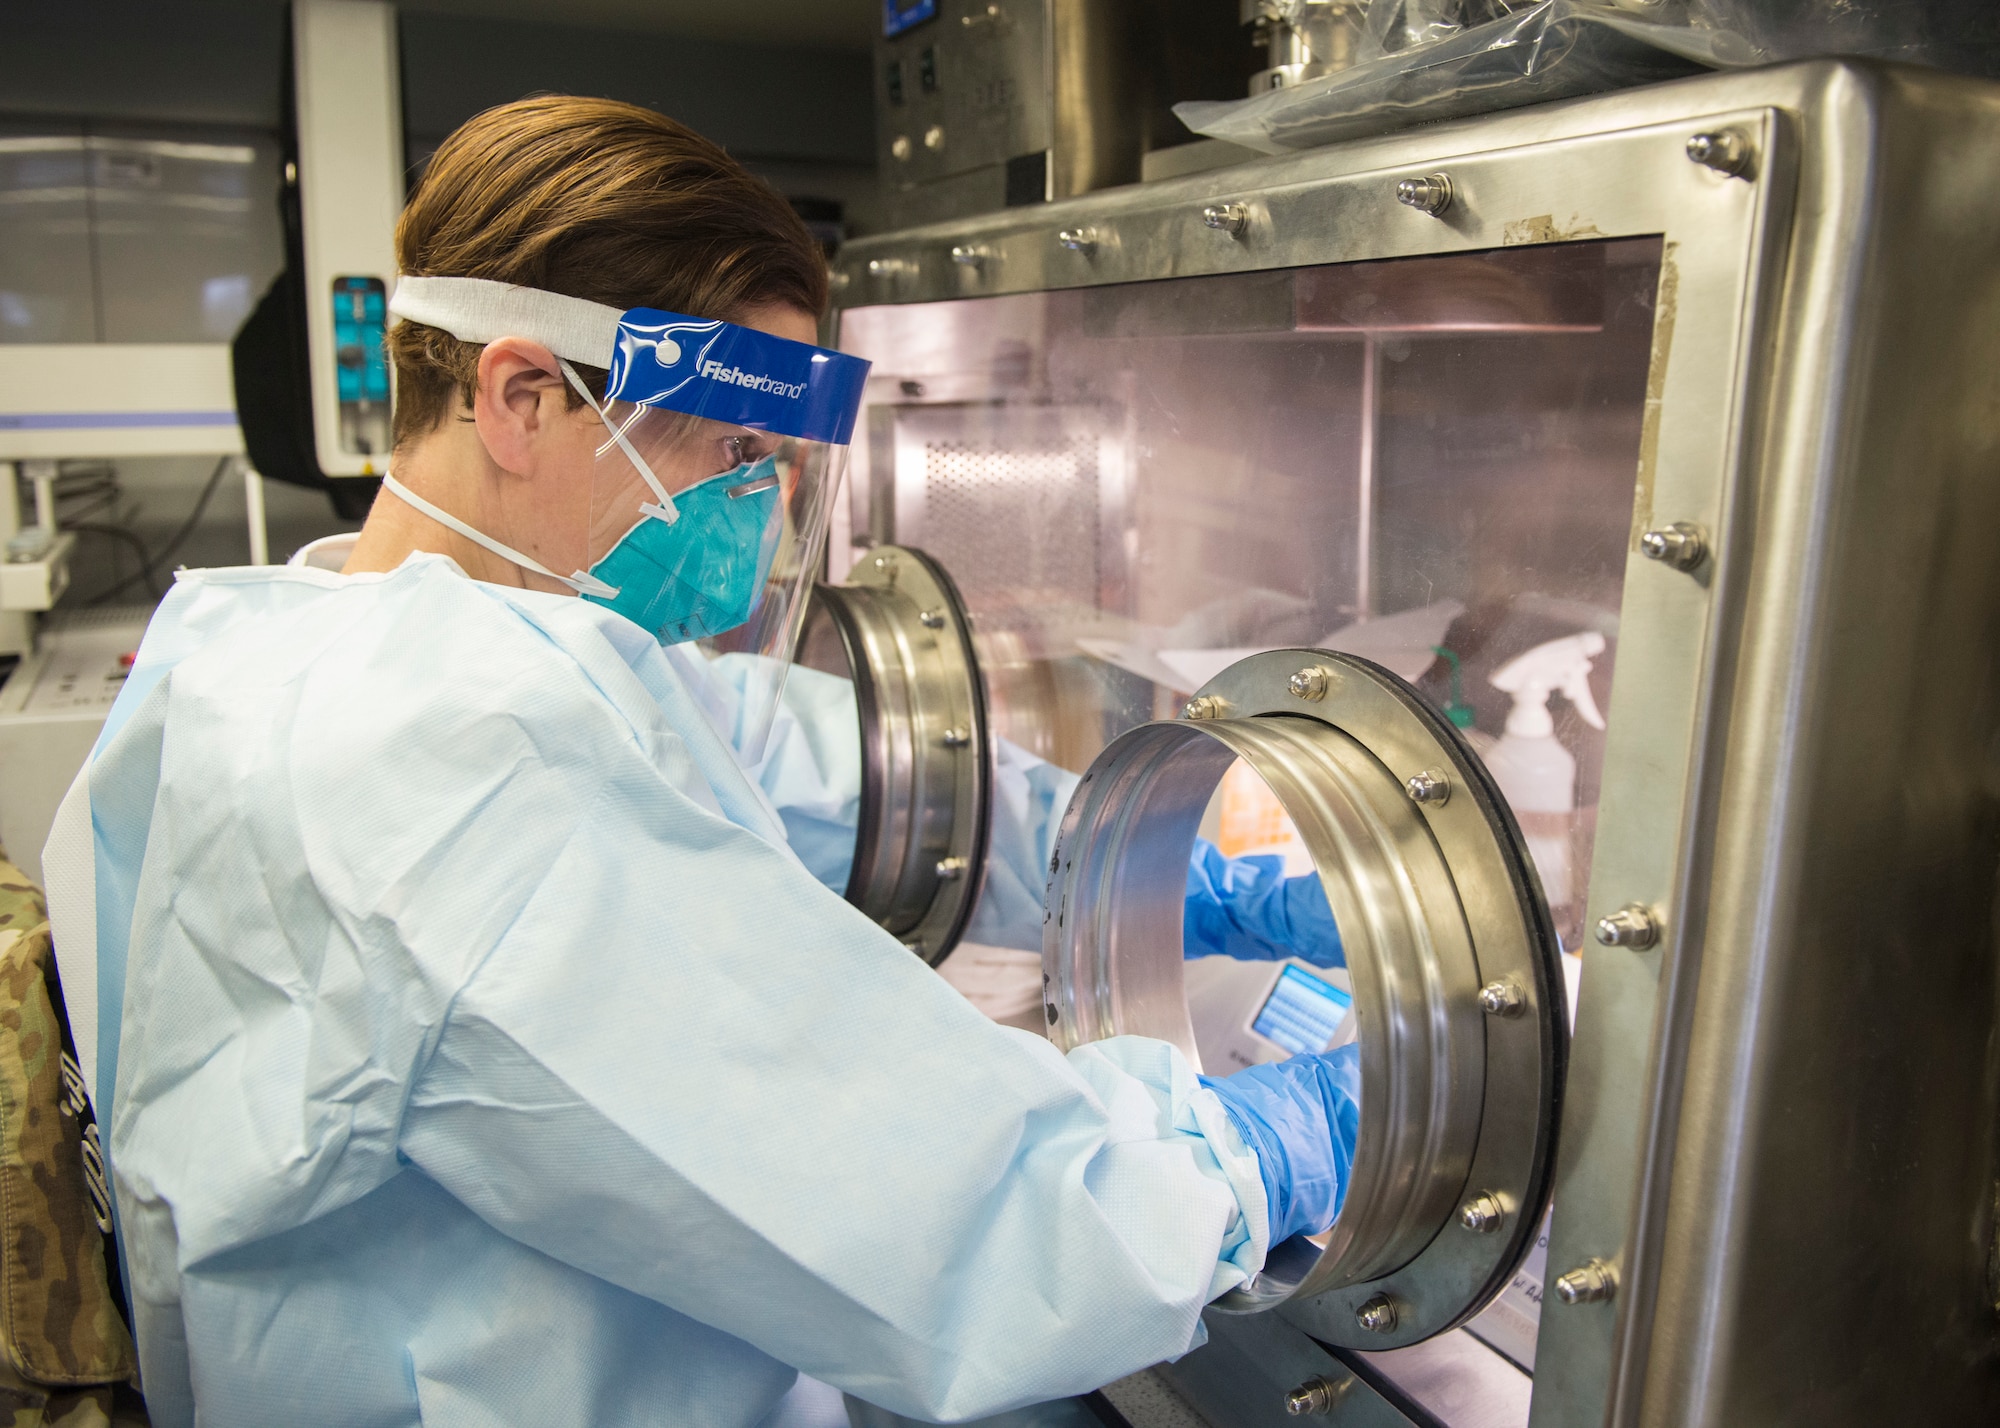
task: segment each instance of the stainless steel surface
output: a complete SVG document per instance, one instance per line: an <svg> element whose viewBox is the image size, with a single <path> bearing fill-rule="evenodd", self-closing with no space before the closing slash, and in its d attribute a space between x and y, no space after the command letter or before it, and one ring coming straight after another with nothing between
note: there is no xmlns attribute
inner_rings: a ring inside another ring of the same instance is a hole
<svg viewBox="0 0 2000 1428"><path fill-rule="evenodd" d="M1142 51L1132 40L1143 11L1128 0L939 0L937 18L876 44L876 103L878 151L892 222L912 223L1074 195L1138 179L1145 144Z"/></svg>
<svg viewBox="0 0 2000 1428"><path fill-rule="evenodd" d="M1432 216L1440 216L1452 205L1453 187L1450 177L1443 173L1435 173L1427 176L1400 180L1396 186L1395 195L1400 203Z"/></svg>
<svg viewBox="0 0 2000 1428"><path fill-rule="evenodd" d="M1533 1382L1528 1375L1472 1337L1468 1331L1460 1330L1405 1348L1384 1352L1357 1353L1347 1357L1365 1382L1429 1428L1441 1423L1451 1428L1526 1428Z"/></svg>
<svg viewBox="0 0 2000 1428"><path fill-rule="evenodd" d="M1700 824L1712 830L1698 888L1704 950L1697 985L1675 990L1687 1095L1671 1159L1644 1223L1660 1235L1660 1271L1643 1400L1618 1405L1626 1423L1714 1428L1744 1423L2000 1422L2000 1322L1982 1296L1978 1256L1992 1222L2000 1105L1996 1004L1995 748L2000 748L2000 575L1987 534L2000 520L1994 373L2000 370L2000 97L1993 86L1910 70L1822 69L1792 110L1802 153L1798 213L1763 361L1747 374L1745 400L1760 413L1739 526L1716 533L1731 638L1712 739L1715 772ZM1626 1260L1620 1301L1635 1288Z"/></svg>
<svg viewBox="0 0 2000 1428"><path fill-rule="evenodd" d="M1659 918L1653 910L1636 903L1601 917L1593 930L1596 941L1603 946L1642 949L1654 946L1660 939Z"/></svg>
<svg viewBox="0 0 2000 1428"><path fill-rule="evenodd" d="M1185 1356L1152 1370L1217 1428L1298 1428L1287 1404L1292 1390L1318 1377L1345 1386L1329 1413L1315 1416L1337 1428L1410 1428L1414 1422L1432 1428L1429 1419L1409 1416L1365 1378L1299 1330L1269 1315L1250 1318L1208 1310L1203 1316L1209 1342ZM1393 1357L1388 1355L1355 1355L1357 1361Z"/></svg>
<svg viewBox="0 0 2000 1428"><path fill-rule="evenodd" d="M1698 567L1707 555L1707 537L1701 527L1690 522L1675 522L1670 525L1644 532L1639 539L1640 554L1686 572Z"/></svg>
<svg viewBox="0 0 2000 1428"><path fill-rule="evenodd" d="M1221 274L1195 282L870 305L842 313L840 341L877 363L838 557L878 541L905 541L943 552L974 608L1002 735L1078 770L1119 730L1169 713L1222 661L1203 651L1326 643L1351 626L1373 656L1432 663L1437 644L1463 663L1466 696L1495 733L1506 707L1485 676L1539 640L1616 620L1639 445L1660 246L1641 241L1271 273ZM1441 612L1427 634L1411 626L1401 656L1370 642L1356 620L1407 613L1430 602ZM1594 802L1601 738L1564 718L1581 771L1582 827ZM959 292L1011 285L1018 274L1012 249L973 281L950 269ZM1079 268L1122 263L1122 248L1103 247L1092 260L1060 252L1055 233L1079 222L1043 229L1037 247ZM1221 246L1182 208L1175 226L1203 246ZM1449 672L1442 662L1421 683L1442 703ZM1553 504L1566 514L1558 525L1526 517ZM1153 657L1160 650L1189 652L1178 670ZM927 278L898 286L917 299ZM1441 496L1457 515L1437 519Z"/></svg>
<svg viewBox="0 0 2000 1428"><path fill-rule="evenodd" d="M1286 1411L1291 1417L1330 1413L1352 1385L1354 1380L1350 1376L1335 1380L1322 1375L1316 1375L1290 1391L1285 1398Z"/></svg>
<svg viewBox="0 0 2000 1428"><path fill-rule="evenodd" d="M1593 1259L1587 1264L1558 1276L1554 1286L1558 1300L1567 1305L1591 1304L1606 1302L1614 1297L1619 1284L1615 1267L1601 1260Z"/></svg>
<svg viewBox="0 0 2000 1428"><path fill-rule="evenodd" d="M1987 532L2000 525L1991 373L2000 369L2000 105L1989 85L1916 72L1832 62L1748 70L1414 131L863 243L841 262L906 257L920 268L893 285L855 282L843 294L849 330L885 365L922 321L948 323L952 300L976 294L1034 302L1038 323L1003 329L1035 352L1033 381L1113 285L1156 281L1180 304L1181 329L1130 327L1132 348L1096 348L1153 384L1163 369L1126 355L1143 340L1194 367L1189 332L1207 317L1191 279L1248 283L1307 265L1565 252L1584 242L1647 238L1659 245L1637 439L1616 574L1590 595L1573 587L1519 592L1596 609L1599 630L1617 633L1607 739L1591 831L1578 833L1576 872L1589 881L1578 930L1632 903L1665 913L1653 948L1582 948L1584 975L1557 1177L1553 1264L1616 1263L1621 1279L1611 1304L1562 1305L1543 1316L1534 1428L1985 1422L2000 1419L2000 1391L1984 1368L1997 1350L1986 1296L2000 1076L1989 1055L1994 1036L1999 588ZM1422 504L1447 533L1428 553L1395 520L1398 446L1411 439L1393 417L1422 391L1377 328L1377 361L1334 376L1316 349L1315 401L1267 402L1276 386L1248 344L1213 347L1201 381L1240 416L1236 432L1302 433L1331 450L1335 409L1381 413L1371 541L1315 524L1325 506L1361 510L1351 466L1313 468L1308 490L1284 485L1285 461L1210 462L1228 521L1258 500L1290 526L1235 548L1237 579L1307 569L1390 612L1415 577L1460 591L1451 575L1485 546L1507 548L1509 569L1529 564L1505 511L1470 509L1474 485L1435 483ZM1141 550L1198 592L1213 557L1180 530L1150 522L1148 491L1175 489L1175 437L1141 408L1144 451L1128 505ZM1646 559L1638 539L1648 530L1686 520L1709 532L1710 559L1690 575ZM1440 220L1387 201L1398 177L1448 171L1455 203ZM1755 161L1738 177L1689 160L1689 135L1739 130ZM1183 429L1208 427L1207 450L1240 453L1191 382L1170 388ZM1220 243L1189 214L1216 202L1244 202L1256 218L1240 242ZM1054 231L1087 223L1115 234L1089 262L1060 251ZM1161 596L1137 566L1100 608L1141 611ZM943 258L953 242L986 241L996 260L973 280ZM1514 509L1566 521L1594 508L1589 501L1516 499ZM1099 687L1106 734L1146 716ZM1352 403L1364 370L1389 389L1373 403ZM1230 290L1238 319L1258 309L1248 287ZM1531 403L1515 409L1515 435L1537 430ZM1490 384L1521 363L1508 356L1484 365ZM1065 393L1083 385L1082 364L1060 367ZM1442 421L1448 378L1430 369ZM1585 788L1596 779L1589 750L1578 757Z"/></svg>
<svg viewBox="0 0 2000 1428"><path fill-rule="evenodd" d="M1364 0L1243 0L1240 8L1242 23L1257 26L1257 40L1266 46L1266 67L1250 78L1249 93L1253 95L1287 87L1352 67L1362 39Z"/></svg>
<svg viewBox="0 0 2000 1428"><path fill-rule="evenodd" d="M1047 165L1049 198L1063 198L1137 181L1145 145L1138 99L1141 77L1135 62L1135 26L1147 8L1130 0L1041 0L1047 6L1048 46L1047 68L1051 134Z"/></svg>
<svg viewBox="0 0 2000 1428"><path fill-rule="evenodd" d="M1061 1048L1132 1032L1172 1040L1198 1062L1182 986L1180 931L1187 851L1217 781L1237 757L1254 769L1290 815L1318 870L1343 937L1358 1019L1362 1082L1359 1129L1344 1206L1322 1248L1299 1238L1274 1249L1259 1277L1217 1301L1218 1308L1245 1312L1285 1304L1291 1320L1328 1343L1411 1343L1462 1323L1504 1285L1536 1229L1546 1197L1563 1055L1563 999L1552 934L1513 822L1469 748L1411 688L1383 669L1328 651L1277 650L1240 660L1208 685L1227 711L1221 718L1145 725L1116 738L1086 773L1064 816L1053 862L1043 951L1052 1040ZM1506 1234L1476 1237L1446 1234L1469 1180L1514 1208ZM1444 806L1411 804L1401 770L1447 767L1467 795ZM1488 1023L1476 999L1483 979L1511 978L1532 1014ZM1337 671L1323 700L1301 700L1288 686L1301 665Z"/></svg>
<svg viewBox="0 0 2000 1428"><path fill-rule="evenodd" d="M993 756L976 653L960 597L942 567L919 551L884 545L854 567L843 585L818 585L801 652L805 661L853 678L861 724L862 782L855 855L845 897L932 964L942 961L957 944L978 893L988 838Z"/></svg>

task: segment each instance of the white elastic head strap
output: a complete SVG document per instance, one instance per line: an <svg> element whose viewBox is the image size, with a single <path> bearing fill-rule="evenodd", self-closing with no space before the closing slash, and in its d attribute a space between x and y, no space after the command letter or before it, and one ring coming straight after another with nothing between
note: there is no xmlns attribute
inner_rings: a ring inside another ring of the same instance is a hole
<svg viewBox="0 0 2000 1428"><path fill-rule="evenodd" d="M438 328L465 342L484 345L510 335L539 342L562 360L563 374L598 416L656 496L658 504L641 506L642 513L672 523L679 515L669 493L620 428L607 415L569 364L574 362L601 368L611 367L622 311L610 306L547 291L474 278L400 276L388 307L398 317Z"/></svg>
<svg viewBox="0 0 2000 1428"><path fill-rule="evenodd" d="M562 577L531 557L489 537L406 487L391 474L384 474L383 486L406 503L443 526L512 563L568 586L578 593L608 599L616 597L620 590L580 569L568 577Z"/></svg>
<svg viewBox="0 0 2000 1428"><path fill-rule="evenodd" d="M395 315L449 332L461 340L482 346L506 336L527 338L548 347L556 356L602 369L611 366L621 311L610 306L555 293L487 280L455 277L399 276L388 308Z"/></svg>

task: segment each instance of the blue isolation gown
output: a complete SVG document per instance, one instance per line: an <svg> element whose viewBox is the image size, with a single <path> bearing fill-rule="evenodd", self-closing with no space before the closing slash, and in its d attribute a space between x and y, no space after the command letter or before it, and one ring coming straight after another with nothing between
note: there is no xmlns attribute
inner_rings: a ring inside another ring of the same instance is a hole
<svg viewBox="0 0 2000 1428"><path fill-rule="evenodd" d="M184 573L154 619L131 680L70 803L87 811L84 887L50 876L65 977L93 984L86 1068L109 1115L116 1198L148 1402L158 1425L756 1424L803 1371L871 1403L921 1419L962 1419L1091 1389L1198 1343L1200 1307L1262 1266L1267 1208L1257 1167L1216 1100L1169 1045L1125 1037L1061 1054L1041 1038L992 1024L800 863L770 802L714 732L675 662L638 627L588 602L477 583L441 557L417 556L385 576L264 568Z"/></svg>

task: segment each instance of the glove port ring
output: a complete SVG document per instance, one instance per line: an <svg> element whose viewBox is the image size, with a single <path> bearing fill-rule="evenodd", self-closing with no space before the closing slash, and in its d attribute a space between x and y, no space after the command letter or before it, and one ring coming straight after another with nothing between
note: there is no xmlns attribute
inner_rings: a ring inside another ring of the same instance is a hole
<svg viewBox="0 0 2000 1428"><path fill-rule="evenodd" d="M1088 770L1062 821L1047 902L1043 949L1054 1042L1064 1048L1122 1033L1153 1035L1197 1056L1182 980L1181 911L1187 860L1203 810L1221 777L1238 757L1258 773L1291 816L1319 871L1347 952L1361 1047L1361 1121L1346 1204L1322 1246L1303 1237L1274 1248L1260 1276L1215 1303L1239 1313L1285 1306L1287 1317L1326 1342L1369 1349L1408 1345L1462 1323L1502 1290L1535 1237L1547 1200L1568 1025L1555 934L1517 826L1473 750L1407 683L1370 662L1325 650L1259 653L1227 669L1198 693L1181 720L1144 725L1115 738ZM1468 1234L1456 1228L1461 1200L1474 1189L1512 1208L1499 1233ZM1493 1019L1480 1008L1481 988L1503 980L1522 989L1523 1016ZM1383 1296L1398 1307L1393 1331L1360 1328L1360 1309ZM1455 796L1418 802L1408 790L1418 775L1448 779Z"/></svg>

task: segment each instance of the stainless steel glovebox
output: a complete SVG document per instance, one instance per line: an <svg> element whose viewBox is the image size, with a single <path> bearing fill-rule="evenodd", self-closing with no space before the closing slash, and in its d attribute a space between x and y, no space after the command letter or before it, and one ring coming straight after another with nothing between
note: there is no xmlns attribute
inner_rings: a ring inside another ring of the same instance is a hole
<svg viewBox="0 0 2000 1428"><path fill-rule="evenodd" d="M876 363L828 578L855 591L833 623L849 651L893 643L864 608L900 598L945 654L863 696L905 711L876 754L884 793L854 878L928 955L963 924L977 888L987 763L917 765L1004 741L1085 776L1061 825L1044 941L1051 1032L1060 1045L1136 1030L1194 1046L1180 960L1178 893L1188 845L1245 768L1288 816L1346 939L1364 1085L1353 1190L1326 1243L1283 1246L1258 1282L1210 1310L1212 1343L1160 1375L1216 1424L1321 1412L1338 1422L1698 1425L2000 1422L2000 1249L1996 1249L2000 856L2000 560L2000 88L1924 72L1829 62L1727 74L1433 127L856 242L839 257L837 341ZM1492 678L1528 650L1582 634L1593 653L1587 684L1548 704L1575 790L1552 808L1502 788L1511 697ZM1545 1305L1524 1342L1480 1327L1520 1284L1550 1199ZM1582 967L1570 1040L1562 966Z"/></svg>

